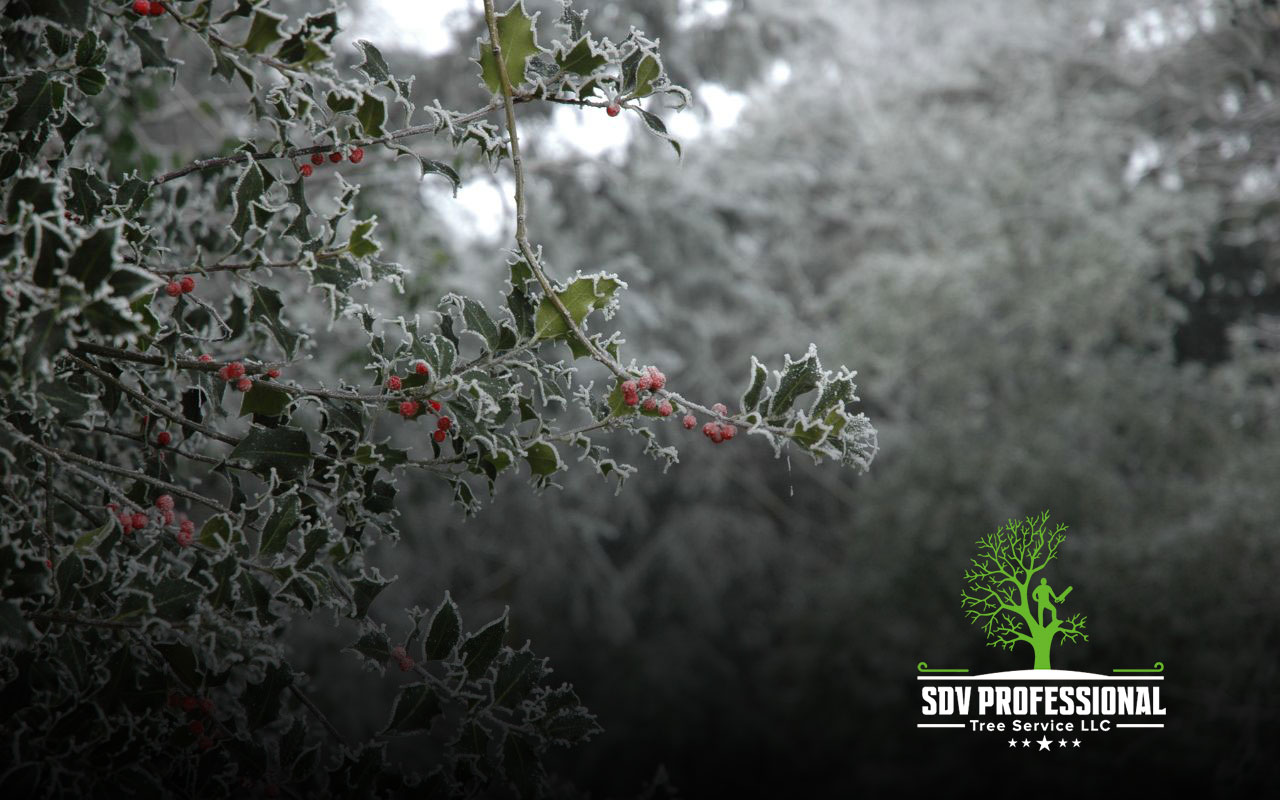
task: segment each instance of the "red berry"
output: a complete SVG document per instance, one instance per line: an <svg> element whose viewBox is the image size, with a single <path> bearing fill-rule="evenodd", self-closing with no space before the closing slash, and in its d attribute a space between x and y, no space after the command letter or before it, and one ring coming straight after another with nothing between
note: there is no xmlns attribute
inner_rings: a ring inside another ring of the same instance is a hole
<svg viewBox="0 0 1280 800"><path fill-rule="evenodd" d="M195 279L191 276L184 276L180 282L180 288L183 293L189 293L193 291L195 287Z"/></svg>
<svg viewBox="0 0 1280 800"><path fill-rule="evenodd" d="M124 532L128 533L132 530L133 526L132 522L133 518L132 514L125 512L121 512L117 518Z"/></svg>
<svg viewBox="0 0 1280 800"><path fill-rule="evenodd" d="M696 418L691 414L687 414L682 421L683 427L687 430L691 430L696 426L697 422Z"/></svg>
<svg viewBox="0 0 1280 800"><path fill-rule="evenodd" d="M192 734L194 734L198 736L204 734L204 724L199 720L194 720L189 723L188 728Z"/></svg>
<svg viewBox="0 0 1280 800"><path fill-rule="evenodd" d="M132 515L131 522L134 529L140 530L146 527L149 521L147 516L141 512L137 512Z"/></svg>
<svg viewBox="0 0 1280 800"><path fill-rule="evenodd" d="M161 494L154 502L155 506L162 511L173 511L175 504L171 495L167 494Z"/></svg>
<svg viewBox="0 0 1280 800"><path fill-rule="evenodd" d="M712 411L716 414L720 416L724 416L728 414L726 406L722 403L717 403L712 406Z"/></svg>
<svg viewBox="0 0 1280 800"><path fill-rule="evenodd" d="M400 403L399 408L399 413L406 419L412 418L418 414L420 406L417 401L407 400Z"/></svg>
<svg viewBox="0 0 1280 800"><path fill-rule="evenodd" d="M652 396L645 399L642 405L643 410L651 412L656 410L657 406L657 400Z"/></svg>
<svg viewBox="0 0 1280 800"><path fill-rule="evenodd" d="M184 534L193 537L195 529L195 525L193 521L189 519L183 519L180 523L180 534Z"/></svg>
<svg viewBox="0 0 1280 800"><path fill-rule="evenodd" d="M197 745L202 750L210 750L214 745L213 739L207 736L201 736L198 740Z"/></svg>
<svg viewBox="0 0 1280 800"><path fill-rule="evenodd" d="M138 14L144 16L148 15L150 12L152 3L148 0L134 0L132 7L133 11Z"/></svg>
<svg viewBox="0 0 1280 800"><path fill-rule="evenodd" d="M364 156L364 152L362 148L356 147L349 153L348 158L351 163L355 164L359 164L362 160Z"/></svg>
<svg viewBox="0 0 1280 800"><path fill-rule="evenodd" d="M387 380L386 384L387 388L393 391L399 391L402 387L402 381L397 375L391 375Z"/></svg>
<svg viewBox="0 0 1280 800"><path fill-rule="evenodd" d="M669 401L663 401L658 408L659 415L663 417L669 417L673 412L673 408Z"/></svg>
<svg viewBox="0 0 1280 800"><path fill-rule="evenodd" d="M275 367L268 369L266 375L271 378L278 379L281 375L281 370Z"/></svg>
<svg viewBox="0 0 1280 800"><path fill-rule="evenodd" d="M730 424L720 426L720 432L724 440L727 441L732 439L736 436L737 430L736 426Z"/></svg>
<svg viewBox="0 0 1280 800"><path fill-rule="evenodd" d="M165 10L164 4L155 0L151 0L149 12L151 16L159 16L164 14Z"/></svg>
<svg viewBox="0 0 1280 800"><path fill-rule="evenodd" d="M310 177L313 173L313 167L309 164L304 164L299 167L300 174L304 177Z"/></svg>
<svg viewBox="0 0 1280 800"><path fill-rule="evenodd" d="M324 163L324 156L319 153L313 153L310 158L313 165L319 166Z"/></svg>
<svg viewBox="0 0 1280 800"><path fill-rule="evenodd" d="M162 521L165 526L172 525L175 516L173 511L162 511Z"/></svg>
<svg viewBox="0 0 1280 800"><path fill-rule="evenodd" d="M243 377L238 380L236 387L240 392L247 392L251 390L253 386L253 380L247 377Z"/></svg>
<svg viewBox="0 0 1280 800"><path fill-rule="evenodd" d="M443 443L446 438L446 431L437 429L432 435L433 440L437 443Z"/></svg>
<svg viewBox="0 0 1280 800"><path fill-rule="evenodd" d="M452 420L447 416L441 416L437 422L437 428L441 431L448 431L452 426Z"/></svg>
<svg viewBox="0 0 1280 800"><path fill-rule="evenodd" d="M634 406L638 404L639 400L639 395L633 392L631 393L624 393L624 403L629 406Z"/></svg>
<svg viewBox="0 0 1280 800"><path fill-rule="evenodd" d="M634 383L640 391L648 391L651 387L651 380L648 375L644 375Z"/></svg>
<svg viewBox="0 0 1280 800"><path fill-rule="evenodd" d="M211 363L213 360L212 356L208 354L201 354L197 359L202 363Z"/></svg>
<svg viewBox="0 0 1280 800"><path fill-rule="evenodd" d="M662 390L666 384L666 376L653 365L647 368L647 374L649 378L652 390Z"/></svg>
<svg viewBox="0 0 1280 800"><path fill-rule="evenodd" d="M161 447L167 446L171 443L172 435L167 431L160 431L156 437L156 444Z"/></svg>
<svg viewBox="0 0 1280 800"><path fill-rule="evenodd" d="M415 366L415 372L419 375L427 375L429 371L427 364L424 362L418 362Z"/></svg>
<svg viewBox="0 0 1280 800"><path fill-rule="evenodd" d="M178 297L182 292L181 285L177 282L171 281L166 285L165 290L166 294L171 297Z"/></svg>
<svg viewBox="0 0 1280 800"><path fill-rule="evenodd" d="M194 534L183 529L176 534L176 540L180 547L185 548L190 547L194 542Z"/></svg>
<svg viewBox="0 0 1280 800"><path fill-rule="evenodd" d="M342 161L343 157L341 153L336 151L334 151L329 154L329 158L330 162L334 163L338 163Z"/></svg>
<svg viewBox="0 0 1280 800"><path fill-rule="evenodd" d="M51 560L49 559L45 559L45 565L47 569L51 569L53 568L53 564Z"/></svg>
<svg viewBox="0 0 1280 800"><path fill-rule="evenodd" d="M215 706L212 700L206 697L200 700L200 706L203 712L210 715L213 713Z"/></svg>
<svg viewBox="0 0 1280 800"><path fill-rule="evenodd" d="M223 367L219 374L229 381L238 379L245 375L246 370L242 362L237 361L233 361Z"/></svg>
<svg viewBox="0 0 1280 800"><path fill-rule="evenodd" d="M709 438L718 431L718 427L717 423L711 422L703 424L702 431L703 435Z"/></svg>
<svg viewBox="0 0 1280 800"><path fill-rule="evenodd" d="M393 660L400 661L409 657L406 650L403 646L396 646L391 651L391 657Z"/></svg>
<svg viewBox="0 0 1280 800"><path fill-rule="evenodd" d="M611 117L616 117L620 112L620 107L616 104L611 104L606 108L606 113Z"/></svg>
<svg viewBox="0 0 1280 800"><path fill-rule="evenodd" d="M192 712L196 710L198 703L197 699L192 696L184 696L182 700L182 708L188 712Z"/></svg>
<svg viewBox="0 0 1280 800"><path fill-rule="evenodd" d="M441 404L437 401L433 400L429 402L432 410L437 412L441 410Z"/></svg>

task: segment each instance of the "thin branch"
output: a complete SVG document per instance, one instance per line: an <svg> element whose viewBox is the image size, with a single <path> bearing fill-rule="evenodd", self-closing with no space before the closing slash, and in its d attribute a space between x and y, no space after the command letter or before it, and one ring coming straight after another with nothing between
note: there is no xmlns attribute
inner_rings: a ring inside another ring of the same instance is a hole
<svg viewBox="0 0 1280 800"><path fill-rule="evenodd" d="M216 501L177 485L128 468L120 467L69 451L46 446L34 441L16 429L12 428L17 437L29 446L50 458L55 458L61 462L72 461L95 470L119 475L144 482L173 494L203 505L220 513L231 514L231 510Z"/></svg>
<svg viewBox="0 0 1280 800"><path fill-rule="evenodd" d="M151 186L159 185L199 170L246 162L250 160L259 162L280 159L291 159L318 153L325 154L341 147L370 146L428 133L436 133L446 128L446 124L438 120L431 123L413 126L398 130L381 137L357 139L338 144L291 148L281 153L242 153L231 156L219 157L197 160L183 167L151 179ZM467 124L483 117L500 107L495 101L479 109L452 120L450 124Z"/></svg>
<svg viewBox="0 0 1280 800"><path fill-rule="evenodd" d="M289 689L293 695L303 703L321 722L338 741L345 746L349 743L339 730L329 719L312 699L303 692L294 684L290 684Z"/></svg>
<svg viewBox="0 0 1280 800"><path fill-rule="evenodd" d="M136 391L91 363L69 352L69 358L102 380L108 382L154 412L187 429L202 433L212 438L234 446L238 445L240 440L198 423L191 421ZM206 368L211 365L195 362L201 368Z"/></svg>
<svg viewBox="0 0 1280 800"><path fill-rule="evenodd" d="M57 623L109 628L114 629L137 629L143 627L141 622L87 618L76 615L59 612L33 612L29 615L32 619Z"/></svg>

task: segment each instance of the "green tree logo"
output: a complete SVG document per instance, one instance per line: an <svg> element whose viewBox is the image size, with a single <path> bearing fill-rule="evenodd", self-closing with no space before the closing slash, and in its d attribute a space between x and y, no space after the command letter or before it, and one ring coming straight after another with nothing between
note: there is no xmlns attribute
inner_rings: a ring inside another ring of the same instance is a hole
<svg viewBox="0 0 1280 800"><path fill-rule="evenodd" d="M1046 512L1022 521L1011 520L997 531L978 540L978 555L971 560L972 567L963 574L968 585L961 593L964 612L972 624L980 624L991 645L1011 650L1019 641L1029 644L1034 652L1034 669L1050 669L1050 652L1055 636L1060 636L1059 643L1086 641L1085 616L1076 614L1064 620L1059 617L1058 606L1065 602L1072 589L1068 587L1060 593L1054 591L1045 577L1036 576L1058 557L1058 549L1065 539L1066 526L1059 524L1053 531L1046 530L1050 513Z"/></svg>

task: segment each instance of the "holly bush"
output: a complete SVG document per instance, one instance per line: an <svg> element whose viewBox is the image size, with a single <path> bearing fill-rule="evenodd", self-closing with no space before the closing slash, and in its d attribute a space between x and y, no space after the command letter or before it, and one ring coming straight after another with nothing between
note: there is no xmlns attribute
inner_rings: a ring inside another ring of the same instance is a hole
<svg viewBox="0 0 1280 800"><path fill-rule="evenodd" d="M660 368L623 357L623 337L608 324L626 286L622 275L578 271L562 278L528 237L517 112L523 104L564 104L630 114L680 152L658 111L690 99L667 75L657 42L632 29L615 42L592 30L568 2L550 32L519 3L500 14L485 0L486 33L476 42L476 74L489 102L469 111L414 104L412 76L395 75L374 43L356 41L354 58L335 53L336 7L291 20L261 0L122 2L13 0L1 11L0 258L5 280L0 305L0 450L4 487L0 532L0 724L5 740L0 785L7 796L78 795L104 791L215 797L246 790L278 794L547 795L554 784L541 759L551 746L574 746L602 729L568 684L551 682L547 660L506 642L508 615L469 630L451 598L428 598L396 620L375 620L369 607L391 579L367 563L368 548L398 541L397 477L414 469L446 483L460 512L474 515L508 474L526 473L538 492L576 461L618 488L637 468L611 457L610 437L636 435L663 469L677 462L681 434L724 444L740 433L764 438L777 456L791 449L865 470L877 451L875 431L856 405L852 371L823 369L814 347L772 369L752 358L739 404L703 404L670 388ZM450 292L430 311L394 306L413 265L385 259L375 215L362 215L360 169L383 158L410 160L421 179L452 184L478 169L508 170L515 184L515 236L511 252L493 254L506 277L497 306ZM309 694L307 674L291 664L286 632L326 613L359 626L347 652L401 684L382 731L362 742L343 734ZM195 96L212 80L224 102L200 104L220 150L198 153L185 135L166 148L151 147L133 121L165 95ZM359 359L321 360L313 324L322 324L361 353ZM423 155L410 144L427 136L446 141L456 155L448 161Z"/></svg>

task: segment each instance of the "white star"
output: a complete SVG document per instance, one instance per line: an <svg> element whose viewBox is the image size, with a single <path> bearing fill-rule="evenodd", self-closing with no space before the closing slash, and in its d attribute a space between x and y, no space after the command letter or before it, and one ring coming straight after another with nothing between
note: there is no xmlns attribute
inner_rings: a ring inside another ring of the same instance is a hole
<svg viewBox="0 0 1280 800"><path fill-rule="evenodd" d="M1016 747L1017 743L1018 742L1014 739L1010 739L1009 742L1009 746L1012 747Z"/></svg>
<svg viewBox="0 0 1280 800"><path fill-rule="evenodd" d="M1042 736L1042 740L1036 740L1036 743L1040 746L1040 750L1044 751L1050 749L1051 741L1047 739L1047 737Z"/></svg>
<svg viewBox="0 0 1280 800"><path fill-rule="evenodd" d="M1022 743L1024 748L1029 746L1031 742L1029 740L1025 739L1024 739Z"/></svg>
<svg viewBox="0 0 1280 800"><path fill-rule="evenodd" d="M1064 739L1060 739L1059 742L1060 747L1066 747L1067 743L1068 742Z"/></svg>
<svg viewBox="0 0 1280 800"><path fill-rule="evenodd" d="M1072 743L1074 747L1078 748L1082 745L1081 744L1080 740L1076 739L1075 738Z"/></svg>

